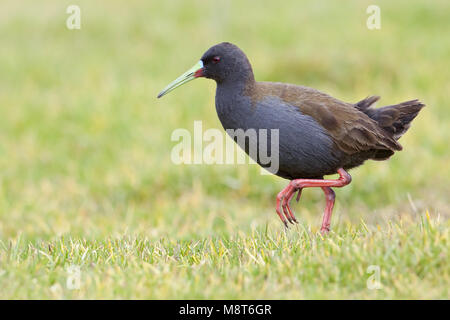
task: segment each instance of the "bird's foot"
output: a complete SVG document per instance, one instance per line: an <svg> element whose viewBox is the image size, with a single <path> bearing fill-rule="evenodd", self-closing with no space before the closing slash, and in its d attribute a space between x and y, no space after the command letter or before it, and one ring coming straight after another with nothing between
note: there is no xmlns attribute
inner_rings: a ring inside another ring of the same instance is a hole
<svg viewBox="0 0 450 320"><path fill-rule="evenodd" d="M322 225L321 229L320 230L321 234L323 235L327 235L330 231L330 227L326 227Z"/></svg>
<svg viewBox="0 0 450 320"><path fill-rule="evenodd" d="M298 191L297 202L299 201L301 194L301 189L295 187L290 183L287 187L282 190L277 196L276 212L286 227L288 227L288 222L293 224L298 222L291 208L290 207L290 203L296 192Z"/></svg>
<svg viewBox="0 0 450 320"><path fill-rule="evenodd" d="M324 213L321 230L322 235L329 232L332 212L335 200L335 194L331 187L342 187L349 184L351 181L351 177L343 168L336 170L340 177L336 180L324 179L293 179L277 196L276 212L287 228L289 223L293 224L298 222L290 207L290 202L297 191L297 203L300 198L302 189L310 187L321 187L324 192L326 199L326 207Z"/></svg>

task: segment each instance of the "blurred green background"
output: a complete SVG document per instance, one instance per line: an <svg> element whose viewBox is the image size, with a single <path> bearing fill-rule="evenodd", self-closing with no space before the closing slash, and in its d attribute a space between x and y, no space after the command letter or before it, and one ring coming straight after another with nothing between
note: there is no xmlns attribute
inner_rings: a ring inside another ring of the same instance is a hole
<svg viewBox="0 0 450 320"><path fill-rule="evenodd" d="M444 0L430 1L273 1L20 1L6 0L0 4L0 236L2 242L0 280L7 289L0 297L33 297L32 290L21 287L36 266L17 264L18 274L8 273L8 250L20 239L23 251L29 242L37 247L70 238L86 241L97 241L127 235L142 237L151 242L164 238L173 241L190 241L244 234L267 228L277 233L284 231L274 211L276 193L288 182L277 177L261 175L257 165L174 165L169 158L174 144L169 138L176 128L193 129L193 120L203 120L203 128L221 128L214 106L215 83L201 78L159 100L155 97L163 87L195 63L210 46L223 41L233 42L243 49L251 61L257 80L287 82L314 87L344 101L355 102L369 95L381 95L380 106L418 98L427 105L401 140L404 150L385 162L368 161L364 166L352 171L353 183L345 188L336 190L338 200L331 225L337 233L364 220L368 226L384 228L391 219L416 221L427 209L431 216L446 221L450 213L449 101L450 83L450 2ZM303 193L301 202L292 206L305 227L313 233L319 229L324 204L322 191L309 189ZM66 9L71 3L81 7L81 30L66 29ZM381 9L381 30L368 30L366 7L376 3ZM48 288L58 281L49 277L43 282L40 294L50 297L72 297L70 293L52 295ZM169 288L166 295L142 293L142 297L183 297ZM261 296L244 295L238 297L274 297L264 290ZM82 297L100 297L88 290ZM137 297L130 292L122 297ZM200 297L217 297L212 294Z"/></svg>

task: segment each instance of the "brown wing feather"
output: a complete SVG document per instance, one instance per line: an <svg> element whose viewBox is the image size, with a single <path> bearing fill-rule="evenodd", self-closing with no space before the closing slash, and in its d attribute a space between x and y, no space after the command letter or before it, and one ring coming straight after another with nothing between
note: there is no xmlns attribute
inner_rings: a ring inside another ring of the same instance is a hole
<svg viewBox="0 0 450 320"><path fill-rule="evenodd" d="M259 100L263 97L269 95L277 96L285 102L298 107L301 112L312 117L325 128L339 149L348 154L352 154L372 150L400 150L403 148L398 143L371 118L352 104L343 102L332 97L326 94L311 88L281 83L258 82L256 86L252 91L252 98Z"/></svg>

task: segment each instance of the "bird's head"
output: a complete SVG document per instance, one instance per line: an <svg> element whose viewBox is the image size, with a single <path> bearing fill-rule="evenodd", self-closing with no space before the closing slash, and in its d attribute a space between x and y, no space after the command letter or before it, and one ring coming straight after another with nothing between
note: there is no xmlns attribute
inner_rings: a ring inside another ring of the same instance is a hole
<svg viewBox="0 0 450 320"><path fill-rule="evenodd" d="M167 86L164 90L159 93L158 99L174 89L196 78L203 77L209 78L214 80L218 83L231 82L246 81L250 78L253 78L253 74L251 66L244 52L235 45L227 42L223 42L212 47L205 52L198 63Z"/></svg>

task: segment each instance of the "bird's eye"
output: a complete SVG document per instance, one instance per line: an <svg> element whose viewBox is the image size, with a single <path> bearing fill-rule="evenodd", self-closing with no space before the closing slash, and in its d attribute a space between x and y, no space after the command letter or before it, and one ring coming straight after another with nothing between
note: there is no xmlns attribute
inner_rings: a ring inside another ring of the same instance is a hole
<svg viewBox="0 0 450 320"><path fill-rule="evenodd" d="M215 63L216 64L220 61L220 57L218 56L214 56L212 60L214 64Z"/></svg>

